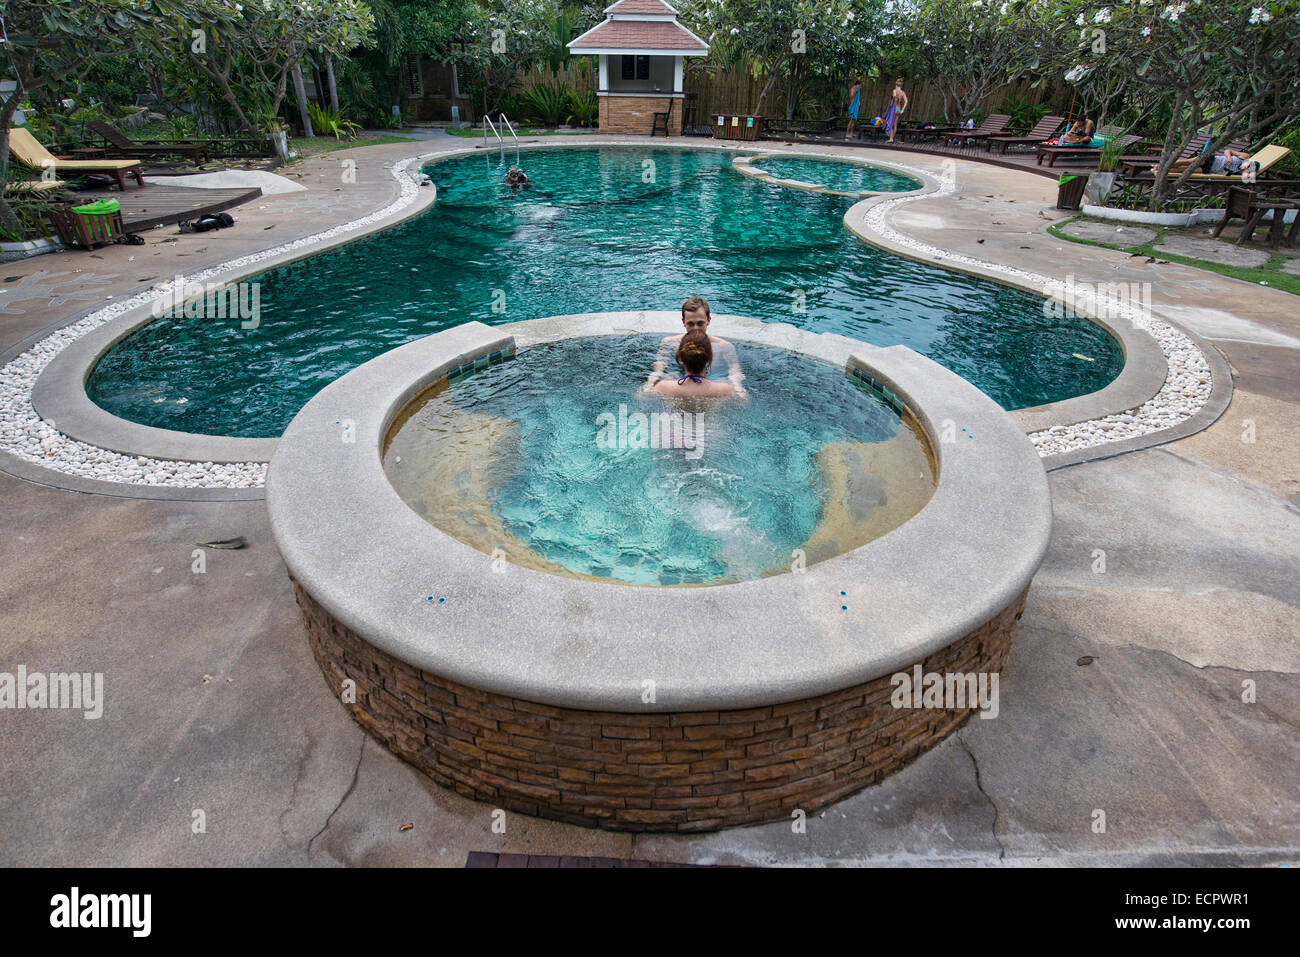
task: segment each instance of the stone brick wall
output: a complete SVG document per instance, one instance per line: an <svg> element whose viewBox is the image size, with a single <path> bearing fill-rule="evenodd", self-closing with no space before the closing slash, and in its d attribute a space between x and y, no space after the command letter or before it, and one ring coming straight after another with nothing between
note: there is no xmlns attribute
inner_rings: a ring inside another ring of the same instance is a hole
<svg viewBox="0 0 1300 957"><path fill-rule="evenodd" d="M653 113L668 111L671 97L621 97L613 95L599 97L599 130L603 133L627 133L649 135L653 128ZM682 127L683 100L677 99L673 104L669 121L670 135L681 135Z"/></svg>
<svg viewBox="0 0 1300 957"><path fill-rule="evenodd" d="M523 813L584 825L636 831L704 831L789 817L795 807L810 813L884 778L939 742L970 716L971 709L893 708L891 675L823 696L776 705L730 711L663 713L608 713L559 708L476 690L415 668L374 647L336 621L294 581L313 651L331 687L339 694L347 677L356 682L356 703L347 705L361 725L400 757L464 796ZM1023 593L1010 606L956 642L920 662L925 673L1001 672L1026 598Z"/></svg>

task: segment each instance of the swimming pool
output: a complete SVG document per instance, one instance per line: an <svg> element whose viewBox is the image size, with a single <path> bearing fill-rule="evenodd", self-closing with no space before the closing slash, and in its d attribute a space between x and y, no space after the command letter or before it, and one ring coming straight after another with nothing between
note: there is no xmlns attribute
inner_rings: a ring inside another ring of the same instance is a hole
<svg viewBox="0 0 1300 957"><path fill-rule="evenodd" d="M426 167L439 187L438 201L429 211L391 230L258 276L261 316L256 328L243 328L239 319L163 317L120 341L101 359L85 384L91 399L110 412L141 424L203 434L276 437L313 394L362 362L406 342L472 320L493 324L575 312L674 308L690 294L709 298L714 310L850 336L876 345L904 344L963 375L1008 410L1095 392L1119 374L1123 356L1109 334L1083 319L1044 318L1041 298L882 252L858 240L841 222L851 199L787 189L747 177L731 168L731 151L603 146L528 150L522 163L535 186L514 194L502 181L504 171L495 154L461 155Z"/></svg>
<svg viewBox="0 0 1300 957"><path fill-rule="evenodd" d="M405 502L445 533L516 566L638 585L719 584L785 572L855 549L903 524L927 502L935 485L928 444L917 422L838 368L782 351L739 342L736 348L749 396L685 404L637 393L660 337L625 335L574 339L526 350L417 399L400 417L384 452L384 471ZM711 378L722 379L727 369L714 367Z"/></svg>
<svg viewBox="0 0 1300 957"><path fill-rule="evenodd" d="M922 188L924 184L911 176L881 167L851 162L832 162L804 156L784 156L777 154L770 154L754 159L752 167L778 178L800 181L835 191L850 192L899 192Z"/></svg>

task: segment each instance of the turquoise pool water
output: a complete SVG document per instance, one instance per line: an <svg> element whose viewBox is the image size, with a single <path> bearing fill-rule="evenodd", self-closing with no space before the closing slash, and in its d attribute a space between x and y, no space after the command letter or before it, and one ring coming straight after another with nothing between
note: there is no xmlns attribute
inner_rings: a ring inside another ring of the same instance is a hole
<svg viewBox="0 0 1300 957"><path fill-rule="evenodd" d="M912 424L837 369L784 352L738 343L737 351L751 397L683 405L637 393L661 340L648 336L600 336L532 348L417 401L390 438L383 467L400 495L428 521L466 543L514 563L635 584L715 584L789 571L800 548L807 565L858 545L901 524L928 500L934 485L927 451Z"/></svg>
<svg viewBox="0 0 1300 957"><path fill-rule="evenodd" d="M899 192L922 188L924 184L913 177L884 168L845 162L831 162L814 158L777 156L758 159L751 163L752 168L766 172L777 178L796 180L833 190L847 192L876 191Z"/></svg>
<svg viewBox="0 0 1300 957"><path fill-rule="evenodd" d="M206 434L277 436L314 393L362 362L406 342L472 319L492 324L574 312L676 308L690 295L704 295L714 310L846 335L878 345L905 344L958 372L1007 408L1025 407L1096 391L1116 376L1123 360L1111 337L1085 320L1044 318L1040 298L884 253L856 239L841 221L852 200L762 183L731 169L729 151L640 146L527 150L521 162L535 185L515 193L505 186L497 153L460 156L427 167L440 192L431 210L393 229L258 276L261 310L258 327L244 330L239 319L163 317L122 340L102 359L86 383L90 397L110 412L147 425Z"/></svg>

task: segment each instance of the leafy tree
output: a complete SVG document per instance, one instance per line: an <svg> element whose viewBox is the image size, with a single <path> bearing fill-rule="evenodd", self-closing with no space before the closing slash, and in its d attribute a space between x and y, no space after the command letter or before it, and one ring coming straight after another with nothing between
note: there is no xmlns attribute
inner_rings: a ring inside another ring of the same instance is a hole
<svg viewBox="0 0 1300 957"><path fill-rule="evenodd" d="M185 64L212 84L246 130L254 134L277 114L283 102L291 74L314 51L326 56L342 55L371 39L375 20L363 0L250 0L247 4L230 0L140 0L134 5L153 14L155 29L149 35L157 51L185 58Z"/></svg>
<svg viewBox="0 0 1300 957"><path fill-rule="evenodd" d="M767 98L779 80L787 80L786 119L794 116L801 77L843 75L848 71L867 72L879 54L879 44L886 5L884 0L691 0L681 8L684 20L699 27L694 31L710 43L710 58L722 65L742 69L754 68L767 78L753 112L762 115Z"/></svg>
<svg viewBox="0 0 1300 957"><path fill-rule="evenodd" d="M0 64L6 77L16 80L16 88L0 106L0 183L8 176L9 132L19 102L29 99L54 103L67 91L72 92L90 64L100 59L121 54L131 39L149 32L153 21L150 12L118 0L43 0L39 5L17 0L0 0L0 20L3 24L6 41L0 49ZM20 224L8 204L0 195L0 225L15 233ZM152 0L160 11L178 6L175 0Z"/></svg>
<svg viewBox="0 0 1300 957"><path fill-rule="evenodd" d="M892 34L905 56L910 55L916 74L933 82L943 98L945 117L956 121L972 115L980 103L1024 77L1035 76L1053 61L1051 55L1060 49L1051 37L1060 20L1056 0L914 0L892 7Z"/></svg>
<svg viewBox="0 0 1300 957"><path fill-rule="evenodd" d="M1170 172L1177 157L1201 131L1213 132L1210 153L1237 139L1254 139L1264 132L1278 129L1300 116L1300 54L1300 2L1257 0L1181 0L1172 4L1157 0L1100 4L1093 0L1062 0L1059 13L1065 30L1074 32L1074 68L1102 75L1131 77L1133 95L1152 103L1167 104L1170 120L1157 169L1151 205L1156 209L1197 170L1191 167L1171 179Z"/></svg>
<svg viewBox="0 0 1300 957"><path fill-rule="evenodd" d="M456 66L474 99L479 102L485 114L493 113L516 83L516 72L550 60L554 55L556 4L550 0L492 0L482 5L470 3L464 11L465 19L446 35L459 41L447 46L447 59Z"/></svg>

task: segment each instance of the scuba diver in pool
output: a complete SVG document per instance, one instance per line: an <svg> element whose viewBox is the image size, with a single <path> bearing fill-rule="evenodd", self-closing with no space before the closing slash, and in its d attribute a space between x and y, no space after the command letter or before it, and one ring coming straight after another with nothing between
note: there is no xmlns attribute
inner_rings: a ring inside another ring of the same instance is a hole
<svg viewBox="0 0 1300 957"><path fill-rule="evenodd" d="M511 187L513 191L517 192L520 187L526 188L530 188L531 184L530 180L524 172L516 166L511 166L506 175L505 182Z"/></svg>
<svg viewBox="0 0 1300 957"><path fill-rule="evenodd" d="M708 334L701 329L689 331L681 336L675 357L683 376L675 381L670 378L658 380L654 385L654 390L663 395L679 397L718 398L734 395L736 391L732 384L710 380L706 376L713 359L712 345Z"/></svg>
<svg viewBox="0 0 1300 957"><path fill-rule="evenodd" d="M682 306L682 322L687 332L697 331L705 333L712 350L720 354L726 363L728 370L727 378L735 394L744 398L747 394L741 383L744 377L734 345L727 340L707 334L707 328L711 320L709 304L703 298L696 296L687 299ZM681 334L663 338L653 365L653 370L643 386L645 392L655 391L657 383L665 377L669 359L675 356L675 350L685 337Z"/></svg>

